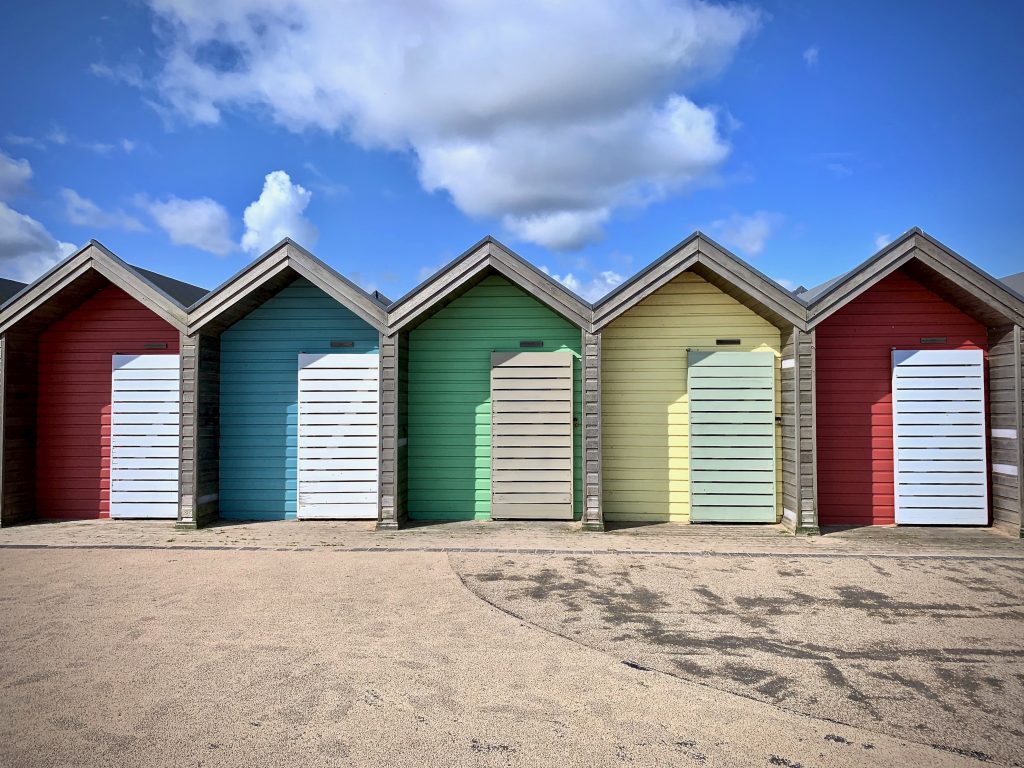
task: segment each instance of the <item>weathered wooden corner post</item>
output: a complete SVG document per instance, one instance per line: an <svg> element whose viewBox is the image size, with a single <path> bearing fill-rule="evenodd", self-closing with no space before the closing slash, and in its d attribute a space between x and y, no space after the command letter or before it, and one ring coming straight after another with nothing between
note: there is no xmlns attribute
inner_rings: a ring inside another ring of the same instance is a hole
<svg viewBox="0 0 1024 768"><path fill-rule="evenodd" d="M601 393L600 373L601 369L601 334L583 330L582 384L583 390L583 453L584 501L581 525L584 530L601 532L605 529L602 504Z"/></svg>
<svg viewBox="0 0 1024 768"><path fill-rule="evenodd" d="M782 394L783 510L783 524L796 534L815 534L819 532L817 508L815 413L815 359L813 330L808 332L794 326L783 332L781 372Z"/></svg>
<svg viewBox="0 0 1024 768"><path fill-rule="evenodd" d="M397 530L407 521L407 514L403 500L404 455L405 443L401 424L404 417L404 404L406 396L406 383L401 373L405 359L406 334L400 332L392 334L381 334L380 351L380 380L381 386L379 444L380 479L377 530Z"/></svg>
<svg viewBox="0 0 1024 768"><path fill-rule="evenodd" d="M220 343L218 336L197 332L191 335L182 332L180 344L181 399L179 473L179 510L176 528L189 530L205 526L216 518L218 513L219 447Z"/></svg>

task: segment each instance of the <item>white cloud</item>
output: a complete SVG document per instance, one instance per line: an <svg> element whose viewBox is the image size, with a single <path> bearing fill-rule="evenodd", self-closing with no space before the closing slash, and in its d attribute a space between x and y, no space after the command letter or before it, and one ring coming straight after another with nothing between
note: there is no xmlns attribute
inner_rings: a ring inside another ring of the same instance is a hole
<svg viewBox="0 0 1024 768"><path fill-rule="evenodd" d="M826 163L825 168L833 175L838 178L845 178L853 175L853 170L847 164L835 161L833 162Z"/></svg>
<svg viewBox="0 0 1024 768"><path fill-rule="evenodd" d="M503 220L503 226L521 239L543 244L555 250L572 250L602 239L603 235L602 226L608 218L609 212L606 208L593 211L571 212L564 211L548 214L538 214L526 217L506 216Z"/></svg>
<svg viewBox="0 0 1024 768"><path fill-rule="evenodd" d="M780 214L764 211L758 211L750 215L733 214L727 218L714 221L710 227L710 232L727 246L749 256L755 256L762 252L767 240L775 233L784 220Z"/></svg>
<svg viewBox="0 0 1024 768"><path fill-rule="evenodd" d="M592 302L601 298L623 282L623 276L611 270L601 271L589 279L580 279L570 272L562 276L551 273L547 266L542 266L541 270L573 292L585 299Z"/></svg>
<svg viewBox="0 0 1024 768"><path fill-rule="evenodd" d="M775 278L775 282L776 282L780 285L787 290L791 291L798 287L798 284L791 280L784 278Z"/></svg>
<svg viewBox="0 0 1024 768"><path fill-rule="evenodd" d="M119 209L107 212L90 199L83 197L73 190L68 188L62 188L61 195L64 200L68 219L72 223L78 225L99 228L117 228L129 231L145 231L145 226L136 218Z"/></svg>
<svg viewBox="0 0 1024 768"><path fill-rule="evenodd" d="M820 53L819 47L815 45L808 48L802 54L806 64L810 69L816 67L819 61Z"/></svg>
<svg viewBox="0 0 1024 768"><path fill-rule="evenodd" d="M60 260L76 250L76 246L70 243L59 241L51 235L41 223L31 217L14 210L0 201L0 271L4 276L27 282L34 280Z"/></svg>
<svg viewBox="0 0 1024 768"><path fill-rule="evenodd" d="M169 33L164 66L156 82L165 105L195 123L217 123L224 109L257 109L294 132L314 128L341 134L363 146L414 152L423 188L447 192L467 215L500 218L515 235L552 247L573 248L600 238L603 224L617 207L645 205L709 176L730 151L719 114L713 107L695 105L682 91L725 68L741 42L759 26L760 13L745 6L715 4L702 0L596 4L582 0L524 2L439 0L430 3L370 2L337 3L326 0L208 0L149 0Z"/></svg>
<svg viewBox="0 0 1024 768"><path fill-rule="evenodd" d="M15 134L8 134L3 138L7 143L18 146L28 146L39 149L45 149L45 145L43 141L34 137Z"/></svg>
<svg viewBox="0 0 1024 768"><path fill-rule="evenodd" d="M218 255L225 255L237 247L231 238L231 224L228 212L221 204L209 198L187 199L173 197L161 201L139 200L139 204L144 207L175 244L191 246Z"/></svg>
<svg viewBox="0 0 1024 768"><path fill-rule="evenodd" d="M266 175L264 185L260 197L246 208L243 217L246 229L241 241L242 248L251 253L259 253L269 248L286 236L307 247L311 247L318 237L318 230L302 215L313 195L301 185L293 184L287 172L279 170Z"/></svg>
<svg viewBox="0 0 1024 768"><path fill-rule="evenodd" d="M61 127L54 125L46 135L46 139L50 142L59 145L64 145L69 142L69 138L66 132Z"/></svg>
<svg viewBox="0 0 1024 768"><path fill-rule="evenodd" d="M29 182L33 174L30 163L23 159L15 159L0 151L0 200L8 200L23 193L28 187Z"/></svg>
<svg viewBox="0 0 1024 768"><path fill-rule="evenodd" d="M875 234L874 241L876 249L880 250L892 242L893 237L889 234Z"/></svg>

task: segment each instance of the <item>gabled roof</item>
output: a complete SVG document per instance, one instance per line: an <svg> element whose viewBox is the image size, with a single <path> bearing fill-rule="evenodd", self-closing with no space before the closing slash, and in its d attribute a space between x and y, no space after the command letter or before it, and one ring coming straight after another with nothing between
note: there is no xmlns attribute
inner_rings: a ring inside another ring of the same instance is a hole
<svg viewBox="0 0 1024 768"><path fill-rule="evenodd" d="M204 328L222 330L250 312L297 278L302 276L382 333L387 331L387 314L385 308L370 294L338 273L289 238L285 238L221 285L211 291L188 309L189 334Z"/></svg>
<svg viewBox="0 0 1024 768"><path fill-rule="evenodd" d="M435 312L474 286L489 274L498 273L561 316L583 329L590 330L592 326L592 308L590 304L490 236L487 236L405 295L391 304L388 310L389 326L393 332L409 327Z"/></svg>
<svg viewBox="0 0 1024 768"><path fill-rule="evenodd" d="M4 278L0 278L0 307L9 299L25 288L26 284L15 280Z"/></svg>
<svg viewBox="0 0 1024 768"><path fill-rule="evenodd" d="M1007 285L1019 295L1024 296L1024 271L1002 278L1002 282Z"/></svg>
<svg viewBox="0 0 1024 768"><path fill-rule="evenodd" d="M849 272L799 296L808 305L808 324L814 326L897 270L905 271L928 288L976 319L990 325L1006 322L1024 324L1024 297L1016 293L1005 284L982 270L918 228L913 228Z"/></svg>
<svg viewBox="0 0 1024 768"><path fill-rule="evenodd" d="M113 284L137 300L180 331L186 330L187 306L177 297L204 292L203 289L127 264L96 240L92 241L62 261L10 299L0 310L0 332L5 332L24 323L43 328L108 284Z"/></svg>
<svg viewBox="0 0 1024 768"><path fill-rule="evenodd" d="M791 325L803 327L805 320L805 308L801 301L789 291L700 232L696 232L600 300L594 308L594 329L600 329L684 272L692 271L741 303L781 328Z"/></svg>

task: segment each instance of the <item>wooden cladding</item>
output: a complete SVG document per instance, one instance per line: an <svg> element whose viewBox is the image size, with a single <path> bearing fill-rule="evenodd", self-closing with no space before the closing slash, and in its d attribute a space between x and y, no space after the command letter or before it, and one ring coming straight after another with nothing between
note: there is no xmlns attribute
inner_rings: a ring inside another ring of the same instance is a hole
<svg viewBox="0 0 1024 768"><path fill-rule="evenodd" d="M495 353L491 354L491 516L498 519L573 519L573 354L566 352Z"/></svg>
<svg viewBox="0 0 1024 768"><path fill-rule="evenodd" d="M379 488L379 357L375 354L300 354L298 358L298 519L335 519L376 518Z"/></svg>
<svg viewBox="0 0 1024 768"><path fill-rule="evenodd" d="M690 406L690 442L691 520L695 522L776 522L775 354L770 352L692 352L688 353L688 387Z"/></svg>
<svg viewBox="0 0 1024 768"><path fill-rule="evenodd" d="M895 477L895 521L899 524L952 524L983 525L988 522L988 472L986 456L984 354L981 350L893 350L893 426Z"/></svg>
<svg viewBox="0 0 1024 768"><path fill-rule="evenodd" d="M144 354L140 355L114 355L112 359L110 514L111 518L156 518L175 519L178 515L179 490L180 394L179 355Z"/></svg>

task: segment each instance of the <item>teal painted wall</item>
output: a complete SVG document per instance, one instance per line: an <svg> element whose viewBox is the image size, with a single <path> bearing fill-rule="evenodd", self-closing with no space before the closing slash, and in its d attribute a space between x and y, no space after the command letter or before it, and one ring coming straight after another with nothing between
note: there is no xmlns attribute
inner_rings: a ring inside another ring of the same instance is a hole
<svg viewBox="0 0 1024 768"><path fill-rule="evenodd" d="M295 519L297 506L297 360L298 353L379 353L379 334L372 326L301 277L224 332L221 337L220 516L229 519ZM354 341L354 348L331 349L330 340Z"/></svg>
<svg viewBox="0 0 1024 768"><path fill-rule="evenodd" d="M581 386L580 381L581 330L502 277L493 274L410 332L408 348L408 399L407 508L412 519L431 520L489 519L490 515L490 352L495 351L518 352L520 340L543 340L545 351L570 351L575 353L574 374L574 513L578 519L582 510Z"/></svg>

